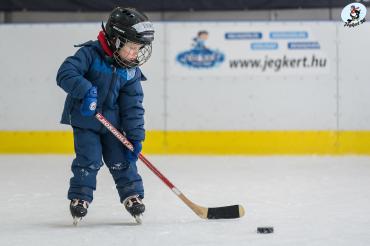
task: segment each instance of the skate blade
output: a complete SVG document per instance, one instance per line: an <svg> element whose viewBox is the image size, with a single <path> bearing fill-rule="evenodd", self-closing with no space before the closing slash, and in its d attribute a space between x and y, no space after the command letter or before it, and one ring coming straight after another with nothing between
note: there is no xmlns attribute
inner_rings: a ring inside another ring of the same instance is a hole
<svg viewBox="0 0 370 246"><path fill-rule="evenodd" d="M142 224L142 215L135 215L134 218L137 224Z"/></svg>
<svg viewBox="0 0 370 246"><path fill-rule="evenodd" d="M74 217L73 220L73 225L75 226L79 225L77 224L83 219L80 217Z"/></svg>

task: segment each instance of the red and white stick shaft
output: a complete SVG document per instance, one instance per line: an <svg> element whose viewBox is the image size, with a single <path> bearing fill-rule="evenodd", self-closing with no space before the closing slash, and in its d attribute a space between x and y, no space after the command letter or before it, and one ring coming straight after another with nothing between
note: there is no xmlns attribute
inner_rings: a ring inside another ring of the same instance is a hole
<svg viewBox="0 0 370 246"><path fill-rule="evenodd" d="M125 145L129 150L134 151L134 147L133 146L124 135L117 130L100 112L96 113L95 118L101 122L117 139ZM160 172L143 154L139 153L138 157L149 169L167 185L174 193L178 196L182 194L182 192L178 189Z"/></svg>

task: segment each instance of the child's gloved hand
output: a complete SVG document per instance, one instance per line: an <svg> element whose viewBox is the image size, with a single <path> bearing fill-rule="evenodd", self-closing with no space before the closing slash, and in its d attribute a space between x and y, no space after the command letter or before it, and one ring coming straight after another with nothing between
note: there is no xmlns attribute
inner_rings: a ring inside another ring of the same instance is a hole
<svg viewBox="0 0 370 246"><path fill-rule="evenodd" d="M84 97L82 104L80 108L80 111L83 116L91 116L95 114L97 103L97 87L94 86L90 88Z"/></svg>
<svg viewBox="0 0 370 246"><path fill-rule="evenodd" d="M134 148L134 151L132 151L127 148L125 148L125 155L126 159L130 161L131 162L136 162L138 160L138 156L142 149L142 143L141 141L133 140L129 140L130 144L131 142Z"/></svg>

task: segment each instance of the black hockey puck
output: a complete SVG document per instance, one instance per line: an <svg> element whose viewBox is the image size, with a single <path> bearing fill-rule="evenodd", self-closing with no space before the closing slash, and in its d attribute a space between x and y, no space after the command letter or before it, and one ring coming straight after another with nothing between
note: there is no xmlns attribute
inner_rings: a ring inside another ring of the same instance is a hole
<svg viewBox="0 0 370 246"><path fill-rule="evenodd" d="M257 229L257 233L264 234L272 233L274 232L274 228L272 227L258 227Z"/></svg>

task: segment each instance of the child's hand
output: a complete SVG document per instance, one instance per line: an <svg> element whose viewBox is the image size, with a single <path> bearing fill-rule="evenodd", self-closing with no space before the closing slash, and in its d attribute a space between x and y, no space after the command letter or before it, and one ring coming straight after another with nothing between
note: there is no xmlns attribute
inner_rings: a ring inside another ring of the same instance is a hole
<svg viewBox="0 0 370 246"><path fill-rule="evenodd" d="M130 161L131 162L136 162L138 160L138 156L142 149L142 145L141 141L133 140L129 140L132 144L134 148L134 151L132 151L126 148L125 153L126 159Z"/></svg>
<svg viewBox="0 0 370 246"><path fill-rule="evenodd" d="M91 116L95 114L97 103L97 87L94 86L90 88L84 97L82 104L80 108L80 111L83 116Z"/></svg>

